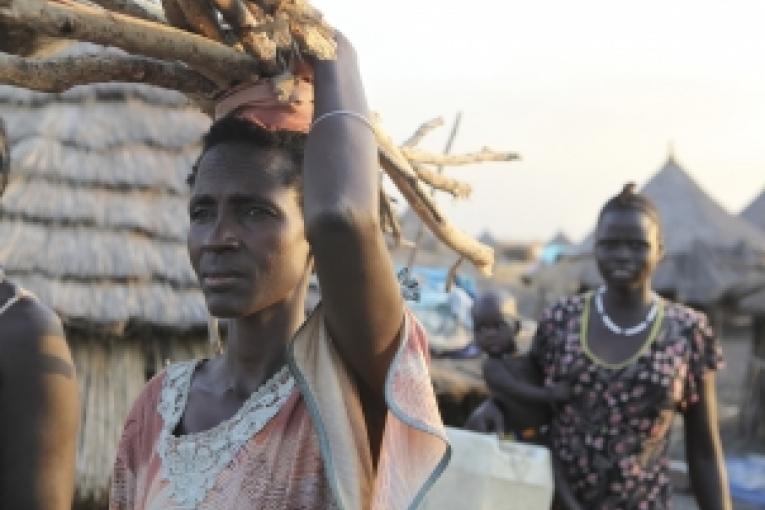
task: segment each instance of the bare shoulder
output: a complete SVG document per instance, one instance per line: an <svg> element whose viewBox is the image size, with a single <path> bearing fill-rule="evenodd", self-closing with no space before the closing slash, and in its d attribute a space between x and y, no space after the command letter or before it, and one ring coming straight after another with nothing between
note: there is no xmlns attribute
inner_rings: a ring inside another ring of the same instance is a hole
<svg viewBox="0 0 765 510"><path fill-rule="evenodd" d="M24 297L0 315L0 349L3 354L0 358L0 368L5 374L19 370L39 370L45 372L53 371L62 375L73 376L74 372L70 351L65 339L64 330L60 320L53 310L32 297Z"/></svg>

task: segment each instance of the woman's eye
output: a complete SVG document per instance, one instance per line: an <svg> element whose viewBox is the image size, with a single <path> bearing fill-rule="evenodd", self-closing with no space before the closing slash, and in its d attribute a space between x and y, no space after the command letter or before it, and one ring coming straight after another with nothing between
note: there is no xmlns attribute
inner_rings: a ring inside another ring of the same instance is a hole
<svg viewBox="0 0 765 510"><path fill-rule="evenodd" d="M246 216L252 218L264 216L272 216L275 214L271 210L265 207L259 206L253 206L246 209Z"/></svg>
<svg viewBox="0 0 765 510"><path fill-rule="evenodd" d="M602 248L610 250L615 248L617 244L616 242L608 240L602 240L598 243L601 248Z"/></svg>
<svg viewBox="0 0 765 510"><path fill-rule="evenodd" d="M209 208L201 207L195 207L190 210L190 219L195 222L202 221L211 217L211 212Z"/></svg>

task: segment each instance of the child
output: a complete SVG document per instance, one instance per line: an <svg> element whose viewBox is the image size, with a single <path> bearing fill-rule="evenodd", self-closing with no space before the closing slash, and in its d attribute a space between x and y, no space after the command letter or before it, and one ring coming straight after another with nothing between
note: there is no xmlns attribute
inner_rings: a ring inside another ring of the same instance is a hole
<svg viewBox="0 0 765 510"><path fill-rule="evenodd" d="M496 292L488 292L475 299L472 311L473 325L476 344L489 356L484 365L484 374L491 396L470 416L464 428L481 432L493 432L503 436L510 436L518 440L547 446L547 433L552 416L552 408L571 399L568 385L562 383L551 387L543 387L543 377L527 355L520 354L515 340L520 330L520 322L516 317L515 301ZM553 508L578 509L570 488L556 462L553 467L556 489L556 498Z"/></svg>
<svg viewBox="0 0 765 510"><path fill-rule="evenodd" d="M508 434L518 439L538 442L550 419L550 405L566 396L561 388L557 393L546 389L542 385L542 379L525 355L520 354L515 340L520 330L520 322L516 317L515 301L496 292L487 292L477 297L472 308L473 327L476 343L489 357L484 364L484 374L490 393L490 400L473 413L466 424L466 428L483 432L496 432L502 435ZM501 416L488 416L498 409Z"/></svg>

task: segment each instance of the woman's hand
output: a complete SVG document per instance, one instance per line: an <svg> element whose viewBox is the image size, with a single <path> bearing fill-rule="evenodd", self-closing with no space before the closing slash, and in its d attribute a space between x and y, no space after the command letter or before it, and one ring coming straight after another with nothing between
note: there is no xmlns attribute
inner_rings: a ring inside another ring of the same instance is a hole
<svg viewBox="0 0 765 510"><path fill-rule="evenodd" d="M487 399L472 413L465 424L465 429L483 433L490 433L503 434L505 430L504 421L504 416L500 408L494 403L492 399Z"/></svg>

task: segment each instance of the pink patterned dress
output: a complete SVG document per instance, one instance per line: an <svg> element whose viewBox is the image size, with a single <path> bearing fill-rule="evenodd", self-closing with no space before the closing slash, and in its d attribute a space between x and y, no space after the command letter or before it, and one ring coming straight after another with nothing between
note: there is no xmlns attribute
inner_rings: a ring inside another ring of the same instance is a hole
<svg viewBox="0 0 765 510"><path fill-rule="evenodd" d="M184 411L196 362L173 364L149 383L137 400L127 420L115 463L110 510L198 509L203 510L289 510L362 509L385 510L415 508L445 466L450 452L428 374L427 341L421 326L407 313L400 347L392 363L386 383L386 397L389 408L377 470L373 466L361 404L352 378L328 337L320 308L303 326L289 347L289 363L253 394L233 417L206 431L180 436L173 434Z"/></svg>
<svg viewBox="0 0 765 510"><path fill-rule="evenodd" d="M717 370L722 364L721 350L704 315L682 305L664 301L652 334L635 359L621 366L608 366L589 351L586 336L591 294L566 298L545 312L532 345L531 356L544 374L545 385L566 381L572 388L573 399L554 414L551 430L552 450L579 502L589 510L664 510L670 508L671 491L666 454L672 422L676 415L698 402L701 379L708 370Z"/></svg>

